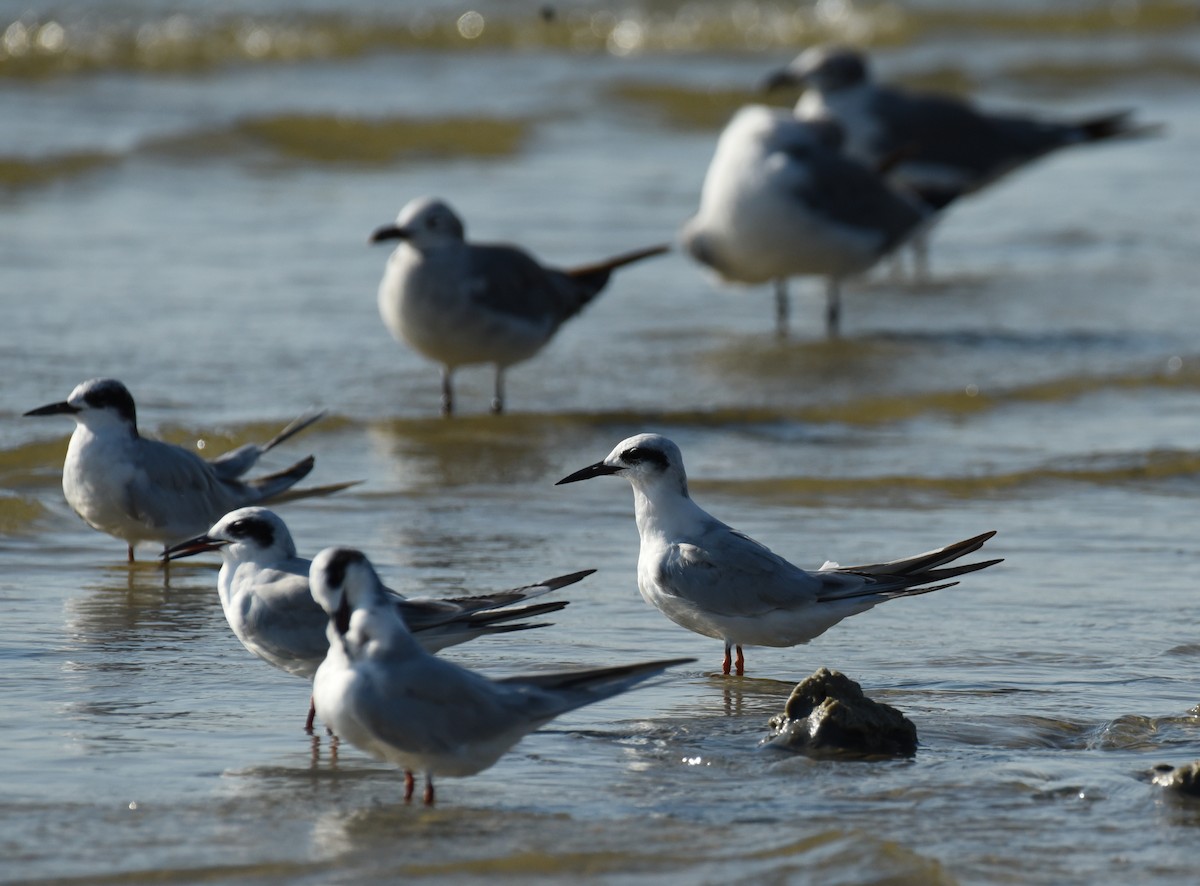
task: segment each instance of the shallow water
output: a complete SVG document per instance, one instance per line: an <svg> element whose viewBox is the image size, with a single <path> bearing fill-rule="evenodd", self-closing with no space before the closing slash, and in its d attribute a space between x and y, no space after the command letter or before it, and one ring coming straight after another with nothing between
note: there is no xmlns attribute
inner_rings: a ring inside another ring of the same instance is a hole
<svg viewBox="0 0 1200 886"><path fill-rule="evenodd" d="M0 768L0 877L13 882L353 883L394 879L821 882L1193 882L1200 809L1150 785L1152 766L1200 758L1199 544L1192 529L1200 479L1195 157L1200 146L1200 23L1187 3L1043 4L782 5L645 3L616 15L584 3L564 4L552 23L490 3L477 21L450 4L232 2L220 5L139 1L94 8L1 3L0 280L8 320L0 331L0 531L5 721ZM475 238L517 242L563 266L669 239L694 208L716 131L760 75L818 36L867 40L887 76L974 92L987 104L1080 115L1125 106L1167 127L1163 137L1062 153L954 209L934 234L933 283L919 287L882 270L847 290L843 341L823 340L819 284L794 283L794 339L775 341L768 292L723 290L678 253L628 269L535 360L509 373L510 416L488 417L488 371L460 372L460 418L439 420L437 371L391 341L375 313L375 289L387 252L365 242L412 195L440 194L460 210ZM593 567L551 629L452 649L454 659L497 675L683 654L701 658L661 683L558 720L477 778L442 782L436 809L404 806L397 771L302 733L306 686L254 660L228 632L214 593L216 563L178 563L166 587L149 548L128 568L121 543L88 530L68 510L58 485L69 422L19 417L97 374L123 378L137 399L142 430L213 453L269 434L311 406L332 415L270 456L271 469L315 452L314 483L364 479L342 496L280 507L304 554L336 542L362 546L395 588L431 595L500 588ZM746 679L713 677L721 644L676 628L639 600L630 491L617 479L555 489L551 484L642 429L665 432L683 447L695 499L801 565L882 560L997 528L987 550L1006 561L951 590L878 608L795 650L749 649ZM914 760L889 763L815 762L756 749L794 683L822 665L841 670L914 719L922 744Z"/></svg>

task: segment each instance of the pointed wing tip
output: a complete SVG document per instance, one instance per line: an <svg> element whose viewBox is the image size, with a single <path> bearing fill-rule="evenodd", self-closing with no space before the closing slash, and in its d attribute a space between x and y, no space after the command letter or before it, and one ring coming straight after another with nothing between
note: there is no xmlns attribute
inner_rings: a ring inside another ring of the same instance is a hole
<svg viewBox="0 0 1200 886"><path fill-rule="evenodd" d="M592 568L548 579L540 583L540 585L556 589L577 583L598 571Z"/></svg>

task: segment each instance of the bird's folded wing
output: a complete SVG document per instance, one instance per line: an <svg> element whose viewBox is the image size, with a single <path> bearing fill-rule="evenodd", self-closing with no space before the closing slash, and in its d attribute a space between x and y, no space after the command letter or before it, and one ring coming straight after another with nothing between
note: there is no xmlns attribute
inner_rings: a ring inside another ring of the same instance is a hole
<svg viewBox="0 0 1200 886"><path fill-rule="evenodd" d="M514 719L504 700L510 693L506 690L499 691L485 678L430 655L422 655L419 659L406 661L401 667L389 667L386 661L369 663L360 673L367 678L356 682L360 694L356 706L363 723L380 739L398 748L423 753L448 753L468 742L483 741L510 728Z"/></svg>
<svg viewBox="0 0 1200 886"><path fill-rule="evenodd" d="M810 207L836 223L876 234L879 238L878 250L884 250L901 242L921 223L925 214L918 206L894 192L877 173L845 155L814 147L804 153L802 161L809 171L792 190Z"/></svg>
<svg viewBox="0 0 1200 886"><path fill-rule="evenodd" d="M220 515L231 509L235 502L205 461L187 450L157 441L143 439L139 454L138 469L129 487L129 507L136 518L151 526L162 527L177 523L210 522L213 514Z"/></svg>
<svg viewBox="0 0 1200 886"><path fill-rule="evenodd" d="M266 585L258 584L260 592L243 617L243 631L253 644L281 661L295 659L299 665L306 662L320 663L329 649L326 631L328 616L307 592L307 581L298 576L291 576ZM292 585L302 581L307 600Z"/></svg>
<svg viewBox="0 0 1200 886"><path fill-rule="evenodd" d="M740 533L731 530L711 538L707 544L674 544L660 565L660 585L665 592L685 599L714 614L728 616L752 616L779 609L792 609L811 604L815 600L821 584L816 578L783 559L759 543Z"/></svg>
<svg viewBox="0 0 1200 886"><path fill-rule="evenodd" d="M541 326L549 320L556 326L559 317L569 315L569 306L565 291L568 279L560 272L547 270L525 252L514 247L499 245L472 245L469 249L469 266L466 273L468 293L476 304L494 311Z"/></svg>

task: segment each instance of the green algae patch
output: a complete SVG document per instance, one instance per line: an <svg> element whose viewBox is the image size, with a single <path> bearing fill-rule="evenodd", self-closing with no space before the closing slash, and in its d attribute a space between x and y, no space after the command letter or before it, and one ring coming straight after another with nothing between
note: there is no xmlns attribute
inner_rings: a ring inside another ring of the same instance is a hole
<svg viewBox="0 0 1200 886"><path fill-rule="evenodd" d="M7 535L17 535L21 533L31 531L34 523L50 511L37 501L16 496L0 495L0 533Z"/></svg>
<svg viewBox="0 0 1200 886"><path fill-rule="evenodd" d="M0 190L17 190L41 186L87 174L115 163L117 158L110 154L99 152L74 152L39 158L11 157L0 157Z"/></svg>
<svg viewBox="0 0 1200 886"><path fill-rule="evenodd" d="M661 121L675 128L713 130L723 126L738 108L748 103L764 103L766 96L751 89L701 89L675 85L634 82L617 83L609 90L612 98L648 109ZM772 101L778 101L781 94L770 97Z"/></svg>
<svg viewBox="0 0 1200 886"><path fill-rule="evenodd" d="M255 155L265 151L274 159L290 163L383 166L408 160L437 160L464 157L486 158L511 156L520 150L531 128L530 121L482 117L412 118L357 118L327 115L284 114L239 120L225 128L189 132L155 141L146 147L152 152L180 157Z"/></svg>
<svg viewBox="0 0 1200 886"><path fill-rule="evenodd" d="M522 121L490 118L388 119L373 120L307 115L283 115L241 122L237 129L250 138L267 145L284 157L308 162L383 165L404 159L419 158L437 159L462 156L491 157L509 156L517 152L526 137L528 124Z"/></svg>

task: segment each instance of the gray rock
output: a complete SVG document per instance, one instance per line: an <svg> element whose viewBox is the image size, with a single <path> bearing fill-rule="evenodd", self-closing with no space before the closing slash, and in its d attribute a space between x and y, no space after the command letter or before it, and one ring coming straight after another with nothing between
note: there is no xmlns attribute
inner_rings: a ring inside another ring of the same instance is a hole
<svg viewBox="0 0 1200 886"><path fill-rule="evenodd" d="M769 725L773 733L762 743L767 746L804 753L811 756L862 757L905 757L914 755L917 748L917 733L914 725L897 709L867 698L858 684L839 672L821 668L794 688L786 704L784 713L771 718Z"/></svg>
<svg viewBox="0 0 1200 886"><path fill-rule="evenodd" d="M1166 765L1155 767L1156 773L1153 779L1153 783L1167 789L1191 796L1200 796L1200 761L1177 767Z"/></svg>

